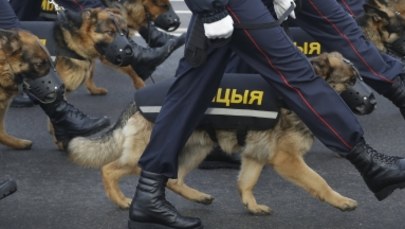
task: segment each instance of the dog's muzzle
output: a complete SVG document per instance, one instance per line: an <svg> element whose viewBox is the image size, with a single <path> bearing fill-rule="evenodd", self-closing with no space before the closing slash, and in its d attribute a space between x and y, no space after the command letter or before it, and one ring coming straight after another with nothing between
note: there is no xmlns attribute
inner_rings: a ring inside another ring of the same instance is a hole
<svg viewBox="0 0 405 229"><path fill-rule="evenodd" d="M23 87L25 92L32 98L44 104L51 103L55 101L58 95L58 93L62 93L64 90L64 86L55 68L53 66L49 71L47 75L38 77L39 76L29 75L26 74L22 76Z"/></svg>
<svg viewBox="0 0 405 229"><path fill-rule="evenodd" d="M154 24L158 27L166 31L171 32L176 30L180 25L180 19L171 6L170 6L168 10L164 13L160 15L154 20Z"/></svg>
<svg viewBox="0 0 405 229"><path fill-rule="evenodd" d="M374 95L370 87L367 85L365 83L360 77L357 77L355 84L351 87L344 91L340 94L343 99L353 112L358 115L363 115L370 114L375 108L377 103Z"/></svg>
<svg viewBox="0 0 405 229"><path fill-rule="evenodd" d="M405 57L405 36L403 35L393 42L389 44L388 43L388 48L389 52L390 52L400 57Z"/></svg>
<svg viewBox="0 0 405 229"><path fill-rule="evenodd" d="M134 54L131 46L126 35L125 34L120 32L121 33L117 33L114 39L111 43L105 44L107 43L100 43L96 45L96 48L98 52L102 55L110 62L115 65L120 66L126 66L130 64Z"/></svg>

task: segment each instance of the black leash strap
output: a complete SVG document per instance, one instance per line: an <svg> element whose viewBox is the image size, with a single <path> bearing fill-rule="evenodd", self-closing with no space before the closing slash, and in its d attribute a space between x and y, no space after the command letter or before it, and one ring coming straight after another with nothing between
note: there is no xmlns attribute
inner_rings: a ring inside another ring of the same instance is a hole
<svg viewBox="0 0 405 229"><path fill-rule="evenodd" d="M236 29L246 29L250 30L263 29L272 28L278 26L280 26L288 17L293 11L296 5L292 4L291 5L281 16L278 20L272 22L255 24L235 24L234 27Z"/></svg>

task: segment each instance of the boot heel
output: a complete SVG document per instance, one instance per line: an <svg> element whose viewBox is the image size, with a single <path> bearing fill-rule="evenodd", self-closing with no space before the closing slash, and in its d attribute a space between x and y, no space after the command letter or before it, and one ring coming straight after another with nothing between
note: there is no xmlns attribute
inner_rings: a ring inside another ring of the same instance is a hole
<svg viewBox="0 0 405 229"><path fill-rule="evenodd" d="M387 197L396 189L401 189L405 188L405 182L398 184L389 186L380 191L376 193L375 194L376 198L380 201L384 200Z"/></svg>

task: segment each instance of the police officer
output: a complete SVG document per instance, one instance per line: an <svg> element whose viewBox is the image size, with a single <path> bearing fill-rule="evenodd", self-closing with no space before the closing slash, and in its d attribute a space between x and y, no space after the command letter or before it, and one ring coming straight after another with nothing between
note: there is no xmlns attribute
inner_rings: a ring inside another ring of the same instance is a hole
<svg viewBox="0 0 405 229"><path fill-rule="evenodd" d="M356 118L340 97L320 77L316 76L308 60L293 44L281 27L277 26L264 29L246 29L248 25L274 22L274 18L261 0L185 0L186 3L193 13L186 45L185 59L181 60L185 67L178 74L166 97L162 110L156 121L150 141L139 162L143 168L129 212L129 228L134 228L136 223L155 223L175 228L204 228L199 218L182 216L165 198L165 184L169 178L177 178L177 155L198 123L215 93L225 69L229 56L233 50L269 82L269 86L281 96L285 102L305 123L322 143L331 149L338 152L352 163L361 174L366 184L379 200L385 199L392 191L405 185L405 162L403 158L389 156L378 152L366 143L361 126ZM349 37L344 34L357 35L356 23L335 0L302 0L299 12L289 14L302 24L312 24L322 27L335 36L333 45L347 44ZM274 10L279 18L293 3L289 0L274 0ZM201 36L205 36L210 42L199 43ZM319 23L320 18L325 18L326 24ZM227 43L220 39L228 39ZM360 39L360 35L353 37Z"/></svg>
<svg viewBox="0 0 405 229"><path fill-rule="evenodd" d="M306 14L308 7L304 0L300 9L295 11L299 20L294 20L294 24L298 26L306 32L317 41L321 43L323 49L330 51L338 51L346 58L350 60L358 69L365 82L377 92L385 97L398 107L403 117L405 118L405 95L403 65L400 59L378 51L372 43L365 40L361 28L354 23L348 24L345 26L337 27L326 15L319 11L319 14ZM235 72L257 72L254 68L248 66L238 57L233 56L228 68ZM359 15L363 11L359 9L361 1L340 0L339 2L350 15L354 14ZM273 0L263 0L270 3ZM325 18L321 23L321 18Z"/></svg>

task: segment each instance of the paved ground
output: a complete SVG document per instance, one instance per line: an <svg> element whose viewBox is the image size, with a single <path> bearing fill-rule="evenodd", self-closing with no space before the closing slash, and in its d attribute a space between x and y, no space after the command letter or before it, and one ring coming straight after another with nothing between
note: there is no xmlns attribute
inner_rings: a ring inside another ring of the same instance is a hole
<svg viewBox="0 0 405 229"><path fill-rule="evenodd" d="M271 206L274 212L269 216L252 216L247 213L240 201L236 186L237 171L229 169L207 170L195 170L188 178L189 184L216 197L212 205L206 206L190 202L168 191L168 199L175 204L182 213L201 217L207 229L221 229L284 228L288 229L359 228L379 229L384 228L404 228L405 202L405 191L397 191L387 200L379 202L370 193L357 172L346 160L340 158L317 142L306 158L309 165L324 177L333 188L342 194L355 199L359 202L359 208L352 212L342 212L313 198L303 190L282 179L269 168L264 170L255 192L258 202ZM32 150L16 151L0 145L0 177L7 174L18 181L18 192L0 202L0 229L126 229L128 212L117 208L107 198L104 193L99 171L80 167L69 162L65 154L57 150L46 130L46 117L39 107L11 109L7 115L6 125L8 132L17 136L33 140L34 144ZM84 88L69 96L70 102L91 115L107 115L114 121L127 103L131 100L134 91L129 78L99 64L95 78L98 85L106 87L109 91L109 95L96 97L88 95ZM369 116L358 118L365 128L367 140L377 149L390 154L405 156L403 135L405 127L405 123L397 110L386 100L379 97L377 110ZM180 49L156 71L153 78L157 81L167 77L172 77L183 50ZM137 177L128 177L122 181L121 186L126 195L132 196L137 182Z"/></svg>
<svg viewBox="0 0 405 229"><path fill-rule="evenodd" d="M404 198L405 192L396 191L389 199L382 202L377 201L367 189L359 175L347 161L337 156L317 142L307 157L308 164L321 174L338 192L358 200L359 206L357 210L343 213L313 198L301 189L283 180L269 168L265 169L256 189L256 195L259 202L270 205L275 212L270 216L252 216L247 213L240 201L236 186L237 171L225 169L215 170L196 170L189 177L188 183L215 196L216 200L209 206L192 203L169 192L168 197L183 213L201 217L207 228L317 228L402 228L405 203ZM18 181L18 192L0 202L0 229L11 229L65 229L86 229L90 228L107 229L126 229L127 211L118 209L105 196L100 178L99 170L85 169L70 163L65 154L57 150L46 130L46 117L38 107L33 108L12 108L7 115L6 126L10 134L33 140L34 144L32 150L20 151L11 150L0 144L0 175L10 175ZM70 101L85 112L95 115L107 115L115 121L121 110L131 100L134 91L129 78L99 64L97 68L96 83L109 89L109 95L96 97L88 95L84 87L68 97ZM359 118L365 129L368 141L380 151L405 156L403 136L405 125L399 113L387 100L379 98L377 111L368 116ZM180 49L154 73L155 82L172 76L178 60L184 50ZM122 188L128 196L132 196L137 181L137 177L130 177L122 181Z"/></svg>

